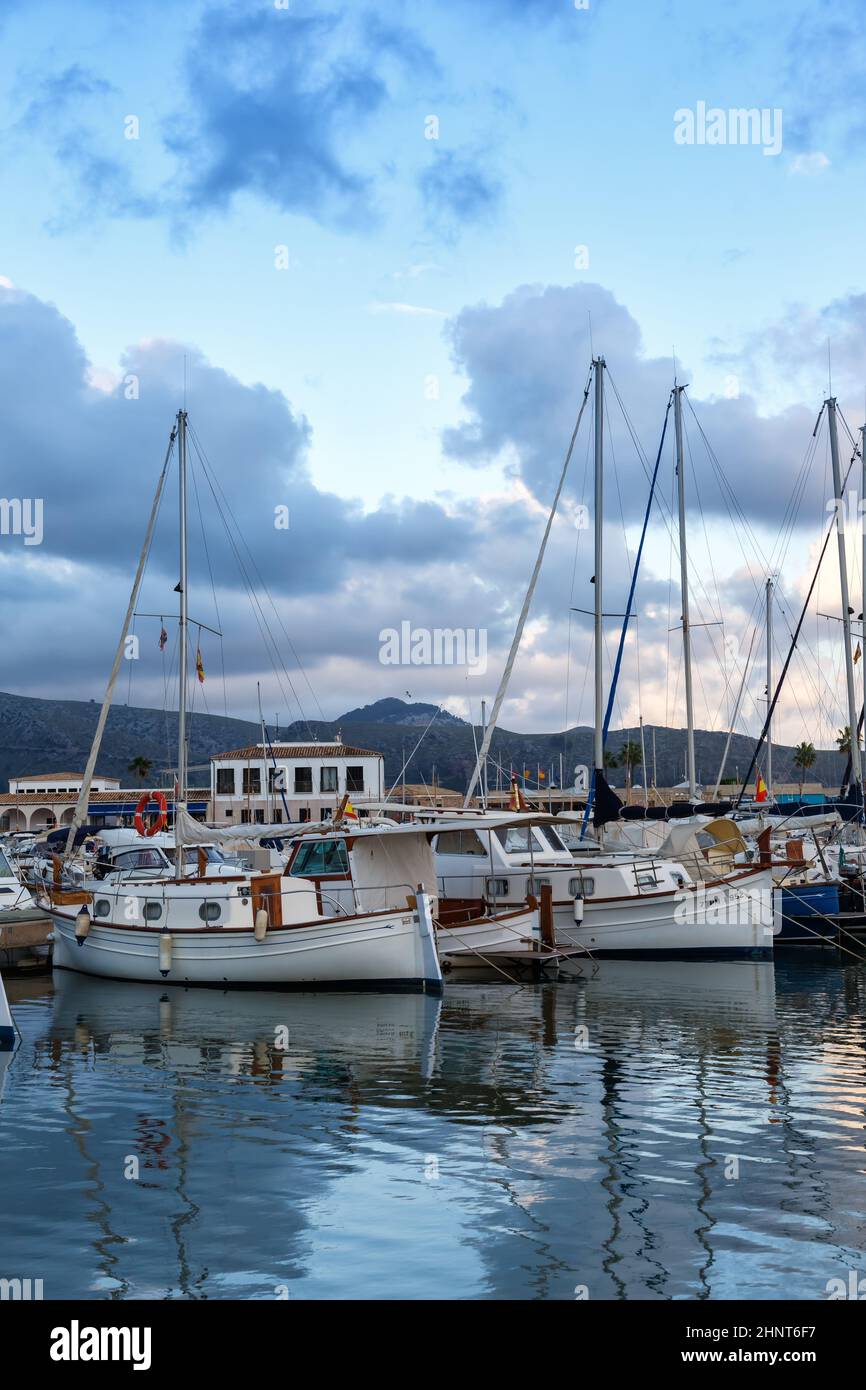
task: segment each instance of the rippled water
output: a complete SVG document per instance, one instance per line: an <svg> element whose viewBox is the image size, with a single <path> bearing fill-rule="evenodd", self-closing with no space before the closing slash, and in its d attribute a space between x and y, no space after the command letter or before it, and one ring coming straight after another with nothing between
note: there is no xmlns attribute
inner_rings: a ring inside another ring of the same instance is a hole
<svg viewBox="0 0 866 1390"><path fill-rule="evenodd" d="M45 1298L254 1297L573 1298L584 1289L590 1298L825 1298L828 1280L866 1272L866 1147L866 974L861 967L798 960L768 964L601 963L596 975L522 987L477 979L447 984L443 1001L400 996L239 994L108 983L64 973L7 987L23 1041L0 1079L0 1277L43 1278Z"/></svg>

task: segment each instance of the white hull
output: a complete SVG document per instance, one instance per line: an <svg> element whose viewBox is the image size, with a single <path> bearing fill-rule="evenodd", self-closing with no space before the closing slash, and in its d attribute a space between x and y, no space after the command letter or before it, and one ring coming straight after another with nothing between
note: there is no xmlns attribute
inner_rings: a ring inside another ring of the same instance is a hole
<svg viewBox="0 0 866 1390"><path fill-rule="evenodd" d="M602 958L608 955L635 958L771 958L773 941L772 908L766 909L762 895L765 888L762 875L738 889L725 885L703 890L703 886L681 892L639 895L623 900L584 899L584 921L574 922L571 903L554 906L554 922L557 944Z"/></svg>
<svg viewBox="0 0 866 1390"><path fill-rule="evenodd" d="M483 966L485 959L505 959L519 961L538 961L551 954L542 948L538 915L536 911L529 910L521 914L511 914L499 920L486 917L437 929L437 942L440 958L452 966Z"/></svg>
<svg viewBox="0 0 866 1390"><path fill-rule="evenodd" d="M262 942L256 941L253 930L178 930L171 933L171 959L168 971L161 968L160 941L165 934L155 930L92 923L83 946L75 939L75 916L52 910L55 931L54 966L109 979L199 985L319 988L326 987L396 989L434 991L442 987L434 941L427 938L423 917L410 910L384 912L357 919L338 919L302 926L270 929Z"/></svg>

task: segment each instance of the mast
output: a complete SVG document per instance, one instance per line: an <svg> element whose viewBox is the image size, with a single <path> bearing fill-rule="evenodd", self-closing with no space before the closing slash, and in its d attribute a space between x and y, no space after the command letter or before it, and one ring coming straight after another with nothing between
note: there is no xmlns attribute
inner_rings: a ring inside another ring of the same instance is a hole
<svg viewBox="0 0 866 1390"><path fill-rule="evenodd" d="M684 675L687 727L687 776L690 800L694 802L697 798L695 764L695 753L689 603L685 509L685 473L684 464L681 397L685 387L677 386L675 381L674 394L679 520L679 538L681 581Z"/></svg>
<svg viewBox="0 0 866 1390"><path fill-rule="evenodd" d="M858 730L858 714L855 694L853 660L851 645L851 613L848 582L846 548L844 529L844 502L838 444L836 404L836 398L828 397L825 403L827 407L830 445L836 507L835 521L837 533L846 678L851 761L852 765L852 783L857 795L862 798L862 777Z"/></svg>
<svg viewBox="0 0 866 1390"><path fill-rule="evenodd" d="M496 729L502 704L505 696L539 575L542 563L579 429L590 391L590 379L588 378L572 436L565 457L562 470L545 529L514 634L508 656L476 759L475 766L464 797L463 808L469 807L489 752L493 734Z"/></svg>
<svg viewBox="0 0 866 1390"><path fill-rule="evenodd" d="M178 413L178 439L180 538L179 619L179 706L178 729L178 774L175 801L175 865L177 877L182 878L184 863L180 812L186 812L186 789L187 767L186 732L188 609L187 578L188 550L187 541L187 505L186 484L187 462L187 412L181 409Z"/></svg>
<svg viewBox="0 0 866 1390"><path fill-rule="evenodd" d="M102 738L122 660L124 656L127 635L138 598L147 559L159 510L163 489L176 436L176 429L172 428L162 468L154 497L137 569L111 671L73 817L66 839L63 855L67 859L73 850L76 832L86 820L91 786Z"/></svg>
<svg viewBox="0 0 866 1390"><path fill-rule="evenodd" d="M642 773L644 796L644 802L648 807L647 771L644 723L642 715L639 717L640 727L641 757L642 763Z"/></svg>
<svg viewBox="0 0 866 1390"><path fill-rule="evenodd" d="M594 710L594 766L596 774L604 772L603 719L604 715L603 648L603 443L604 381L605 359L601 357L594 360L594 440L595 444L594 465L594 667L595 687Z"/></svg>
<svg viewBox="0 0 866 1390"><path fill-rule="evenodd" d="M863 665L864 699L858 727L858 748L860 723L866 721L866 687L866 424L860 427L861 447L861 490L859 523L861 531L862 550L861 565L862 586L861 641L861 657Z"/></svg>
<svg viewBox="0 0 866 1390"><path fill-rule="evenodd" d="M773 682L772 643L772 616L773 580L770 576L766 582L766 642L767 646L766 663L768 714L767 733L767 782L768 800L772 805L773 795L772 750L772 714L770 710L770 702L772 698Z"/></svg>

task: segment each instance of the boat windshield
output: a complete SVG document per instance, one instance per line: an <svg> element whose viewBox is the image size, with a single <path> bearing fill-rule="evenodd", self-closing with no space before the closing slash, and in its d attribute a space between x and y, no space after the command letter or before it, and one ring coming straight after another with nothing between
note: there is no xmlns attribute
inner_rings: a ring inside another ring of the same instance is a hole
<svg viewBox="0 0 866 1390"><path fill-rule="evenodd" d="M542 826L536 828L535 835L541 837L545 849L551 849L558 854L567 854L568 850L559 835L558 830L550 826Z"/></svg>
<svg viewBox="0 0 866 1390"><path fill-rule="evenodd" d="M0 849L0 877L14 877L13 871L2 849Z"/></svg>
<svg viewBox="0 0 866 1390"><path fill-rule="evenodd" d="M528 826L511 826L497 828L495 832L506 853L523 853L528 854L530 850L530 830Z"/></svg>
<svg viewBox="0 0 866 1390"><path fill-rule="evenodd" d="M184 850L185 864L197 867L199 851L204 850L207 863L223 864L227 862L226 857L220 849L212 845L204 846L186 846Z"/></svg>
<svg viewBox="0 0 866 1390"><path fill-rule="evenodd" d="M292 876L316 877L326 875L338 875L347 877L349 873L348 857L344 840L319 840L321 841L302 843L290 871Z"/></svg>

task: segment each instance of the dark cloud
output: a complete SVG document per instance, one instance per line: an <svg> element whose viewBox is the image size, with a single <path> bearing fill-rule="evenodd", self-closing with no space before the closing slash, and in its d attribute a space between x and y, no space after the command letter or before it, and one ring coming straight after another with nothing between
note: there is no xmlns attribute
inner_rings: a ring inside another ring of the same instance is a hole
<svg viewBox="0 0 866 1390"><path fill-rule="evenodd" d="M793 16L787 40L787 60L784 71L790 93L785 102L785 143L790 148L804 152L829 147L848 153L858 153L866 133L866 98L862 81L866 60L866 32L863 25L863 8L861 0L828 0L819 7L803 5Z"/></svg>
<svg viewBox="0 0 866 1390"><path fill-rule="evenodd" d="M644 351L638 324L609 291L596 284L567 286L521 286L496 306L480 305L464 309L449 327L455 364L469 380L464 399L468 419L443 434L446 452L473 465L503 456L542 503L551 499L582 396L591 349L606 356L608 367L609 458L626 520L638 519L645 505L647 480L616 398L617 391L647 457L654 457L675 370L670 358L650 358ZM774 415L760 413L759 402L745 392L746 373L738 379L738 398L702 400L690 392L696 413L734 493L746 512L775 526L781 519L814 423L813 411L796 406ZM728 517L728 500L689 411L685 411L686 427L701 490L701 506L710 513ZM679 380L689 382L689 366L679 363Z"/></svg>
<svg viewBox="0 0 866 1390"><path fill-rule="evenodd" d="M442 150L434 146L431 150L430 162L418 177L418 184L424 204L428 225L447 237L454 237L460 228L468 224L488 221L501 205L503 194L502 182L486 167L486 158L467 151Z"/></svg>
<svg viewBox="0 0 866 1390"><path fill-rule="evenodd" d="M451 516L436 504L396 500L367 516L357 502L317 489L310 480L306 458L311 428L279 392L245 384L209 363L193 349L158 341L137 346L124 356L122 381L110 393L96 389L88 382L88 364L71 324L50 306L20 292L0 289L0 394L7 403L1 425L5 496L44 498L45 534L40 554L89 560L95 554L102 566L133 566L164 448L181 395L185 371L190 384L190 419L223 493L218 506L235 521L252 546L258 566L273 589L304 594L336 591L354 563L396 564L457 556L472 542L472 521ZM170 578L175 564L176 541L166 512L154 550L154 563ZM206 477L192 450L203 516L212 535L224 530ZM289 508L289 532L274 527L275 507ZM220 558L235 571L226 537Z"/></svg>

